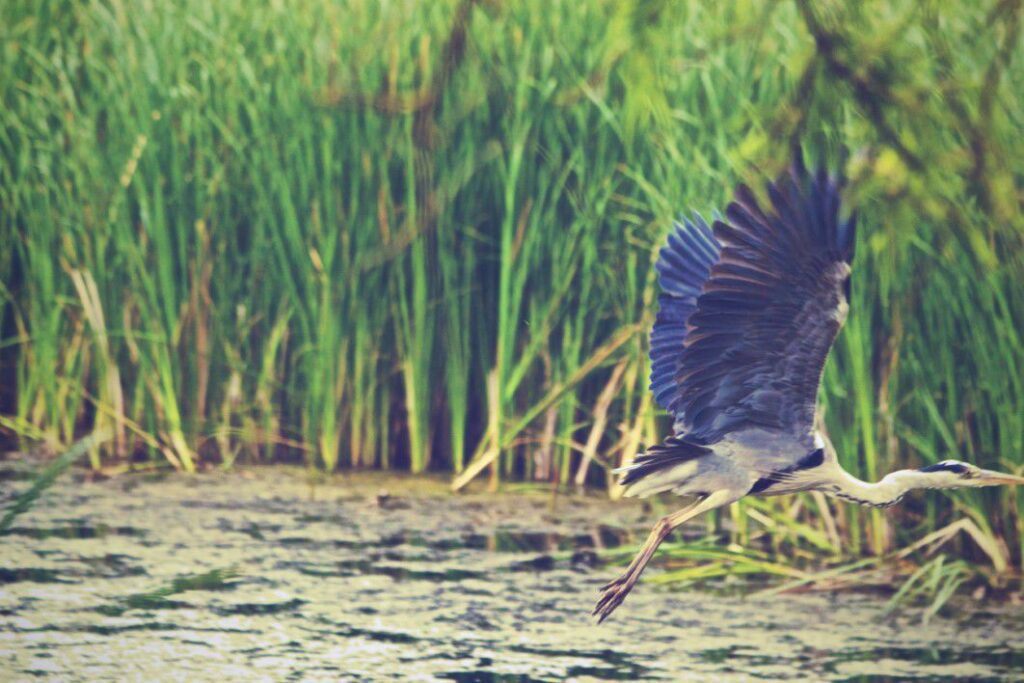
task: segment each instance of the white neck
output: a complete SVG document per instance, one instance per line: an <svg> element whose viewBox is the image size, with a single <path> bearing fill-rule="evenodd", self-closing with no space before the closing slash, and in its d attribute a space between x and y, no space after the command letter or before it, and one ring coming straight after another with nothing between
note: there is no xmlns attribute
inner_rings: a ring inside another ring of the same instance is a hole
<svg viewBox="0 0 1024 683"><path fill-rule="evenodd" d="M841 475L831 482L832 486L827 492L837 497L863 505L875 507L888 507L899 502L908 491L923 488L950 488L953 481L947 482L947 477L933 472L922 472L918 470L899 470L888 474L880 481L875 483L865 482L840 469Z"/></svg>

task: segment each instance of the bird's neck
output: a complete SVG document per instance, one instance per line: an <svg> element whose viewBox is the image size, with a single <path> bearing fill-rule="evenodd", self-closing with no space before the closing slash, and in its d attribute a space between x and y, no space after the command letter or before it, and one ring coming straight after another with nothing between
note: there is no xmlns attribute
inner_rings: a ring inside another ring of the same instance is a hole
<svg viewBox="0 0 1024 683"><path fill-rule="evenodd" d="M841 475L834 483L830 493L837 497L863 505L882 508L897 504L908 491L919 488L929 488L931 483L927 474L916 470L901 470L890 473L878 482L865 482L841 470Z"/></svg>

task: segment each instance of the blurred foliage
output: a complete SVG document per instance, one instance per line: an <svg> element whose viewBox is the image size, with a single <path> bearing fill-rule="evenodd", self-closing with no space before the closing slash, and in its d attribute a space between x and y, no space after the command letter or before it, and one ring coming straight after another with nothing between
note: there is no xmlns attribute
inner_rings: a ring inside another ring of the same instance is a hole
<svg viewBox="0 0 1024 683"><path fill-rule="evenodd" d="M679 2L656 0L378 2L315 0L293 3L9 0L0 9L0 291L0 411L17 435L68 444L81 431L110 428L115 437L92 461L147 455L188 471L213 462L300 457L317 464L463 471L459 484L486 469L491 477L613 483L604 472L668 430L648 394L644 328L651 322L656 289L651 264L675 215L723 208L737 180L757 187L784 168L797 142L815 159L847 174L860 225L852 314L825 373L827 419L845 466L864 477L953 456L1012 471L1024 467L1024 310L1021 2ZM1013 493L989 490L917 499L899 509L899 526L881 514L808 499L744 503L734 509L737 541L786 537L806 546L883 552L904 535L942 527L953 509L972 518L987 549L965 541L957 550L981 559L1020 557L1023 526Z"/></svg>
<svg viewBox="0 0 1024 683"><path fill-rule="evenodd" d="M131 610L140 610L151 611L161 609L176 609L189 606L185 602L170 600L170 596L192 591L220 591L233 589L237 584L240 573L233 567L214 569L204 573L181 576L172 580L169 584L149 592L138 593L118 598L115 602L96 608L99 612L107 616L118 617Z"/></svg>
<svg viewBox="0 0 1024 683"><path fill-rule="evenodd" d="M32 484L24 491L16 496L5 510L0 522L0 534L7 532L12 526L15 519L28 511L42 498L45 493L68 468L92 449L98 447L107 437L101 434L92 434L77 442L64 453L50 461L36 476Z"/></svg>

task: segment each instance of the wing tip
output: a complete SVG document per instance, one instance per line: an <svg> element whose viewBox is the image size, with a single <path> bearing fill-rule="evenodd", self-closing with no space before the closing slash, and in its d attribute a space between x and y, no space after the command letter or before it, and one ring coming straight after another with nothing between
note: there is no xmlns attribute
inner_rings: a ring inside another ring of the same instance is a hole
<svg viewBox="0 0 1024 683"><path fill-rule="evenodd" d="M824 155L820 155L812 174L806 163L803 145L796 141L792 147L792 158L788 177L799 187L801 201L807 205L817 204L823 212L818 217L827 229L824 237L836 251L838 256L848 263L852 263L855 251L856 231L856 212L851 211L844 220L841 216L842 208L842 193L848 182L841 168L831 172ZM785 175L777 182L782 182Z"/></svg>

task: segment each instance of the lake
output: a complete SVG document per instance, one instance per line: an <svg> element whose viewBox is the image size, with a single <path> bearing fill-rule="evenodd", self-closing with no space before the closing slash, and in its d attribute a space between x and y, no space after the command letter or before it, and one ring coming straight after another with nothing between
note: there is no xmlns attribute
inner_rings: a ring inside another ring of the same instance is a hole
<svg viewBox="0 0 1024 683"><path fill-rule="evenodd" d="M448 495L443 480L374 474L338 475L313 486L303 469L276 466L195 475L127 475L93 482L80 471L67 474L0 539L0 675L5 680L332 680L577 681L614 680L1010 680L1024 677L1024 609L988 603L975 608L965 596L924 626L914 608L883 619L886 596L856 593L783 595L758 599L668 588L642 581L619 610L601 627L589 616L600 587L622 569L598 562L600 549L639 546L657 515L636 502L538 493ZM23 464L0 461L4 503L28 484Z"/></svg>

